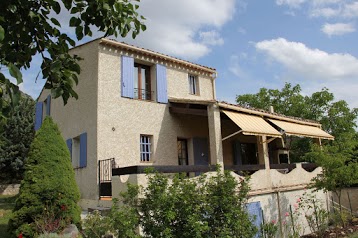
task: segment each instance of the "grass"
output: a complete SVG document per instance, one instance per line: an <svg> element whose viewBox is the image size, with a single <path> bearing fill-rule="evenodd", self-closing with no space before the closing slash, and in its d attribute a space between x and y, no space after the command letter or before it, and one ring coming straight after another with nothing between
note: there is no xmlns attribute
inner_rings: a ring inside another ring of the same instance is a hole
<svg viewBox="0 0 358 238"><path fill-rule="evenodd" d="M17 196L12 196L0 195L0 233L2 238L11 238L10 234L7 231L7 224L11 214L14 204L16 197Z"/></svg>

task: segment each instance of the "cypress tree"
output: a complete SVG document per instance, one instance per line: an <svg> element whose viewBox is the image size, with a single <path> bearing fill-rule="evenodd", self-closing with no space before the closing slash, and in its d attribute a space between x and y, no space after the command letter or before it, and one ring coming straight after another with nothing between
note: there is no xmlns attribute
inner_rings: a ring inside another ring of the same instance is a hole
<svg viewBox="0 0 358 238"><path fill-rule="evenodd" d="M21 183L19 196L16 201L12 217L9 221L9 229L15 236L21 233L26 237L33 237L40 233L39 227L39 223L49 223L50 220L53 223L58 223L63 227L71 223L79 225L80 221L80 208L77 204L80 198L80 193L75 181L74 172L71 164L70 155L65 142L57 126L50 117L46 117L41 127L36 134L30 148L28 158L25 163L25 169L24 178Z"/></svg>

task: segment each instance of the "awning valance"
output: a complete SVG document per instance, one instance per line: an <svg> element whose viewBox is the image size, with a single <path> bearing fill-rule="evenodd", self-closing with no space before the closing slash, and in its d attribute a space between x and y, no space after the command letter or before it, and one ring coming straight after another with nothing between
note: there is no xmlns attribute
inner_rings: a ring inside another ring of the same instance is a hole
<svg viewBox="0 0 358 238"><path fill-rule="evenodd" d="M325 139L334 140L333 136L327 133L318 127L300 124L290 122L271 119L267 119L269 121L277 126L283 130L285 135L301 136L315 138Z"/></svg>
<svg viewBox="0 0 358 238"><path fill-rule="evenodd" d="M272 126L261 117L252 115L235 112L223 110L221 111L228 116L235 124L241 128L243 134L246 135L264 135L274 137L281 137L281 133L279 132Z"/></svg>

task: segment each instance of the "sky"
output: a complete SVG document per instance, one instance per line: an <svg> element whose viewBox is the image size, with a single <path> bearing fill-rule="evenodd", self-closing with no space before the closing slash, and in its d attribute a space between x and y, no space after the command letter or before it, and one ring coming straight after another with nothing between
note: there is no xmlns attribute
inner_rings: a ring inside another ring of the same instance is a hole
<svg viewBox="0 0 358 238"><path fill-rule="evenodd" d="M326 87L335 94L335 100L346 100L350 107L358 107L358 1L349 0L196 0L141 0L139 11L146 19L147 31L143 32L134 40L129 37L117 40L153 50L214 68L219 72L216 81L217 100L234 103L237 95L257 93L261 87L276 89L282 89L286 81L293 85L300 84L304 95L309 95ZM25 82L19 87L36 99L45 81L39 79L33 84L40 68L40 58L36 56L29 70L23 72ZM67 12L62 12L57 17L64 27L68 18ZM73 36L73 28L63 27L64 31ZM92 40L86 38L77 44ZM95 33L94 38L102 35Z"/></svg>

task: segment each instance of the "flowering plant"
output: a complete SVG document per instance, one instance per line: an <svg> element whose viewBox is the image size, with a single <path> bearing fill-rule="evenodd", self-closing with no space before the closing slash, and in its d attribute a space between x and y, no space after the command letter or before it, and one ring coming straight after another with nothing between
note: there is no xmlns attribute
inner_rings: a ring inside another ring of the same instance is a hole
<svg viewBox="0 0 358 238"><path fill-rule="evenodd" d="M272 220L272 221L267 223L263 223L261 226L261 231L263 235L263 237L270 238L272 238L276 236L278 229L277 221L276 220Z"/></svg>

